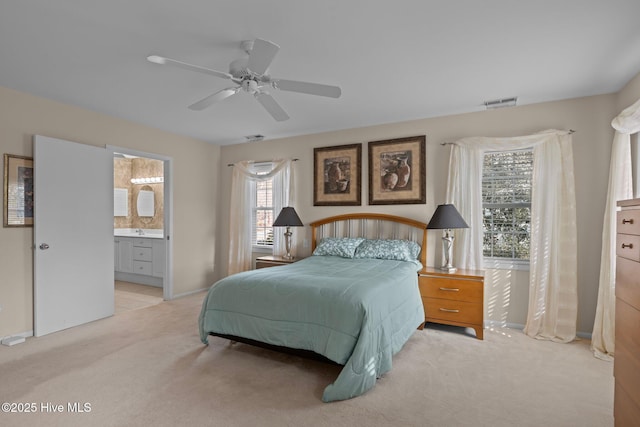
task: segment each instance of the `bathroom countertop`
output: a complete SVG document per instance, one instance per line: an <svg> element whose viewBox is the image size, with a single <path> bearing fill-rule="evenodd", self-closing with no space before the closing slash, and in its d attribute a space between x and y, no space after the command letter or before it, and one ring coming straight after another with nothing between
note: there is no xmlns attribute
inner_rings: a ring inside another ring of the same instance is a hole
<svg viewBox="0 0 640 427"><path fill-rule="evenodd" d="M114 237L135 237L139 238L164 239L164 231L160 229L142 229L142 235L134 229L129 229L123 228L119 229L117 227L114 231Z"/></svg>

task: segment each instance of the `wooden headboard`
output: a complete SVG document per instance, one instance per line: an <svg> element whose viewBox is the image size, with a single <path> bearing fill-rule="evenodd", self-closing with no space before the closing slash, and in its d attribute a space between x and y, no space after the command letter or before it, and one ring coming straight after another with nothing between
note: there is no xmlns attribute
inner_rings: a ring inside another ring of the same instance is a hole
<svg viewBox="0 0 640 427"><path fill-rule="evenodd" d="M420 261L424 266L426 265L427 243L427 224L416 220L392 215L376 213L353 213L334 216L318 220L309 224L312 229L312 252L323 237L361 237L373 239L401 239L414 241L421 246Z"/></svg>

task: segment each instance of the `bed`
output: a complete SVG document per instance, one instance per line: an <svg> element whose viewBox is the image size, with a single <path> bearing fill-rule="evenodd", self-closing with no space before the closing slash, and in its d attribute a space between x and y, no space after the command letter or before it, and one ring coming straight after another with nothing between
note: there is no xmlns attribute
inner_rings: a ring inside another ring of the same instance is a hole
<svg viewBox="0 0 640 427"><path fill-rule="evenodd" d="M424 313L418 288L417 273L426 261L426 223L397 216L359 213L335 216L311 223L313 255L291 264L243 272L223 278L208 290L199 318L199 329L202 342L207 344L210 335L281 348L297 349L319 355L343 367L335 382L324 389L322 400L326 402L348 399L362 394L373 387L377 379L391 369L393 355L400 350L416 329L423 327Z"/></svg>

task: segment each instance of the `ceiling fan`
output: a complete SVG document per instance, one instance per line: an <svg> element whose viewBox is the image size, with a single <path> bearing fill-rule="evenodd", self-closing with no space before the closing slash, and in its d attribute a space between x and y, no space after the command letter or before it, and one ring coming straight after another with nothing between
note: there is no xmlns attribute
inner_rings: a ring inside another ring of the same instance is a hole
<svg viewBox="0 0 640 427"><path fill-rule="evenodd" d="M269 93L269 88L334 98L340 97L341 93L340 87L314 83L274 78L267 74L268 68L279 50L279 46L262 38L249 41L243 41L241 47L249 56L232 61L228 73L186 63L165 57L154 55L148 56L147 60L153 63L164 65L170 65L197 72L208 74L234 82L236 86L225 88L189 106L193 110L199 111L242 91L252 94L256 99L276 121L283 121L289 119L288 115Z"/></svg>

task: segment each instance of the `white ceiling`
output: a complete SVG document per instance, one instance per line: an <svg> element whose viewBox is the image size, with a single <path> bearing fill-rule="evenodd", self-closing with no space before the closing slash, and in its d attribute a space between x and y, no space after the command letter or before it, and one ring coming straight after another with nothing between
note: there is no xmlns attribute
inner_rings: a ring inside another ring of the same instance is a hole
<svg viewBox="0 0 640 427"><path fill-rule="evenodd" d="M615 92L640 71L640 0L450 0L396 0L390 1L338 0L55 0L0 0L0 85L221 145L245 142L245 135L262 134L268 139L481 110L485 100L517 96L519 105ZM187 106L229 85L229 80L146 62L147 55L156 54L226 72L231 61L244 55L239 42L256 38L271 40L282 47L269 69L272 76L341 86L343 95L337 99L273 90L273 95L291 118L277 123L248 93L240 93L200 112L190 111Z"/></svg>

